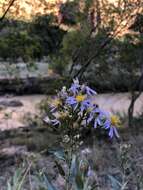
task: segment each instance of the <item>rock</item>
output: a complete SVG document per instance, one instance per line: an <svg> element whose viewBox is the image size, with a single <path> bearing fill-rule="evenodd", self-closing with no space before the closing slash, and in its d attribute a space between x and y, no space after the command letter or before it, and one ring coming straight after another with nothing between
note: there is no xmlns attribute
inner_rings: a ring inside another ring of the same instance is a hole
<svg viewBox="0 0 143 190"><path fill-rule="evenodd" d="M6 100L2 100L4 101L0 101L0 107L4 106L7 107L19 107L23 106L23 103L18 100L12 100L10 101Z"/></svg>

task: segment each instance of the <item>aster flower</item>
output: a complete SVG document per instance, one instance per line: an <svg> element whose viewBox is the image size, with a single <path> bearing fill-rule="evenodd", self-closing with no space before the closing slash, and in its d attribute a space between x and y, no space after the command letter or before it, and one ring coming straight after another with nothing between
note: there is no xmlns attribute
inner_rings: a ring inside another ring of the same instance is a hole
<svg viewBox="0 0 143 190"><path fill-rule="evenodd" d="M102 124L101 120L99 119L101 118L97 118L96 120L95 118L94 124L94 128L97 128L97 126L101 126Z"/></svg>
<svg viewBox="0 0 143 190"><path fill-rule="evenodd" d="M82 112L86 110L91 107L91 103L89 99L85 99L87 100L82 101L80 109L81 113Z"/></svg>
<svg viewBox="0 0 143 190"><path fill-rule="evenodd" d="M87 174L87 177L91 178L89 177L94 177L95 179L95 173L91 168L91 166L89 166Z"/></svg>
<svg viewBox="0 0 143 190"><path fill-rule="evenodd" d="M62 104L61 100L58 98L56 98L52 100L52 104L50 105L51 109L51 112L55 112L58 107Z"/></svg>
<svg viewBox="0 0 143 190"><path fill-rule="evenodd" d="M59 95L62 99L66 99L68 96L67 90L65 86L63 87L62 88L62 89L59 93Z"/></svg>
<svg viewBox="0 0 143 190"><path fill-rule="evenodd" d="M76 97L71 96L66 99L66 104L67 104L73 108L73 110L76 110L77 106L78 108L78 103L75 98Z"/></svg>
<svg viewBox="0 0 143 190"><path fill-rule="evenodd" d="M85 86L85 88L87 95L92 96L96 95L97 93L97 92L90 88L91 87Z"/></svg>
<svg viewBox="0 0 143 190"><path fill-rule="evenodd" d="M118 116L116 115L111 115L110 119L113 126L119 126L121 122Z"/></svg>
<svg viewBox="0 0 143 190"><path fill-rule="evenodd" d="M51 122L53 126L60 125L61 125L61 122L59 120L55 119L54 119L52 120L51 121Z"/></svg>
<svg viewBox="0 0 143 190"><path fill-rule="evenodd" d="M107 119L104 125L104 128L109 130L109 133L108 134L110 138L113 138L114 135L116 137L119 138L119 136L118 132L116 128L120 123L120 121L118 117L114 115L111 116L111 117Z"/></svg>
<svg viewBox="0 0 143 190"><path fill-rule="evenodd" d="M68 118L73 118L73 123L75 124L76 128L80 126L85 127L91 125L95 128L99 127L108 131L109 138L113 138L113 136L119 137L116 127L117 126L118 126L120 121L118 117L114 115L111 116L106 112L100 109L94 100L95 100L96 91L95 91L88 86L79 84L79 80L77 78L73 80L73 84L71 86L68 90L64 86L58 94L57 98L56 98L52 100L51 109L52 117L55 118L51 120L47 117L43 120L47 123L51 124L55 126L61 125L61 122L64 122L65 118L68 120Z"/></svg>
<svg viewBox="0 0 143 190"><path fill-rule="evenodd" d="M86 99L86 95L78 94L75 98L78 103L82 102Z"/></svg>
<svg viewBox="0 0 143 190"><path fill-rule="evenodd" d="M104 128L106 129L110 129L111 123L109 119L107 119L104 124Z"/></svg>
<svg viewBox="0 0 143 190"><path fill-rule="evenodd" d="M90 123L95 117L94 124L94 128L97 128L97 126L100 126L107 130L109 130L108 134L110 138L113 138L114 135L115 137L119 138L119 135L117 131L116 126L119 122L119 119L117 117L113 116L110 117L108 113L98 108L95 109L91 112L87 122ZM98 115L96 118L94 114L98 114Z"/></svg>
<svg viewBox="0 0 143 190"><path fill-rule="evenodd" d="M51 122L50 118L47 116L42 120L46 123L48 124L52 123Z"/></svg>
<svg viewBox="0 0 143 190"><path fill-rule="evenodd" d="M79 92L80 86L79 81L76 77L76 79L73 79L73 83L70 88L69 91L73 93L75 95Z"/></svg>
<svg viewBox="0 0 143 190"><path fill-rule="evenodd" d="M77 102L75 98L76 97L71 96L66 99L66 104L68 104L72 106L76 104L77 104Z"/></svg>
<svg viewBox="0 0 143 190"><path fill-rule="evenodd" d="M104 111L99 109L98 107L95 111L95 113L96 113L99 115L95 118L94 123L94 128L97 128L97 126L103 126L104 122L106 122L106 119L108 116L107 112Z"/></svg>
<svg viewBox="0 0 143 190"><path fill-rule="evenodd" d="M88 124L94 119L95 119L94 122L94 127L95 129L98 125L101 126L102 125L104 120L107 116L108 115L107 112L104 111L98 108L97 105L94 104L93 106L93 110L90 112L88 120L87 119Z"/></svg>
<svg viewBox="0 0 143 190"><path fill-rule="evenodd" d="M115 136L118 138L120 137L115 126L110 126L110 129L108 134L110 138L114 138L112 137Z"/></svg>
<svg viewBox="0 0 143 190"><path fill-rule="evenodd" d="M52 112L52 113L56 111L57 107L51 105L51 107L50 105L51 109L50 112Z"/></svg>

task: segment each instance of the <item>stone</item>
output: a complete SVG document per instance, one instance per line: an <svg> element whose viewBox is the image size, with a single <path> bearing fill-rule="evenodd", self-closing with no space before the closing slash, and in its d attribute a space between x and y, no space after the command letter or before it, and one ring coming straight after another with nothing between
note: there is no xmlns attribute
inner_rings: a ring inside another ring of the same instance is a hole
<svg viewBox="0 0 143 190"><path fill-rule="evenodd" d="M23 106L23 103L21 101L17 100L10 100L12 101L6 100L2 100L4 101L0 101L0 107L4 106L7 107L19 107Z"/></svg>

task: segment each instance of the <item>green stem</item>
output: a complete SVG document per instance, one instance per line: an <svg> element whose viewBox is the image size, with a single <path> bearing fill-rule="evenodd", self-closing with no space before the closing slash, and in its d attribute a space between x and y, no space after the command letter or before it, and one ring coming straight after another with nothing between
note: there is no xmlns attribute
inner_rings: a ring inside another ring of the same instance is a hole
<svg viewBox="0 0 143 190"><path fill-rule="evenodd" d="M21 188L28 173L32 165L32 162L28 167L23 176L20 183L17 188L16 190L21 190Z"/></svg>

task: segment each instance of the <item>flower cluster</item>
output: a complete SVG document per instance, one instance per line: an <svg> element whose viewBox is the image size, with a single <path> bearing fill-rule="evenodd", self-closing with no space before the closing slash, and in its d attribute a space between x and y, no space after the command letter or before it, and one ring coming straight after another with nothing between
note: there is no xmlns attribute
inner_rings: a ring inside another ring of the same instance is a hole
<svg viewBox="0 0 143 190"><path fill-rule="evenodd" d="M72 128L85 127L89 127L100 128L106 130L110 138L117 137L119 137L119 135L116 128L120 123L120 122L119 118L115 115L111 115L103 110L99 108L99 106L95 103L96 99L96 91L95 91L88 86L84 84L82 85L80 84L78 79L74 79L72 84L70 88L63 87L61 91L58 93L57 97L52 100L50 105L51 111L51 119L47 116L44 120L49 123L55 126L58 126Z"/></svg>

